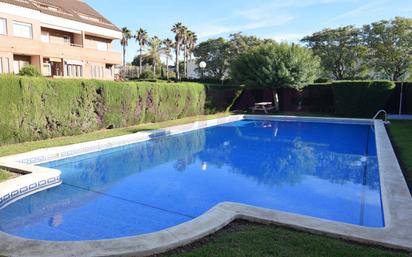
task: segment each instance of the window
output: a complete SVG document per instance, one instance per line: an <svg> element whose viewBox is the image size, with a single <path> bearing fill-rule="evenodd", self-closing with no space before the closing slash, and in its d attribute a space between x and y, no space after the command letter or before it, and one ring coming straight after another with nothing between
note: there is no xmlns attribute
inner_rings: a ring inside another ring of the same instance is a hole
<svg viewBox="0 0 412 257"><path fill-rule="evenodd" d="M32 63L30 63L31 58L30 56L16 55L14 55L13 66L14 73L17 74L20 72L21 68Z"/></svg>
<svg viewBox="0 0 412 257"><path fill-rule="evenodd" d="M0 35L6 35L7 33L7 24L6 19L2 18L0 18Z"/></svg>
<svg viewBox="0 0 412 257"><path fill-rule="evenodd" d="M107 64L106 64L105 68L107 76L111 78L112 76L113 78L113 65Z"/></svg>
<svg viewBox="0 0 412 257"><path fill-rule="evenodd" d="M14 36L18 37L27 38L32 38L32 26L31 24L14 21L13 24L13 30Z"/></svg>
<svg viewBox="0 0 412 257"><path fill-rule="evenodd" d="M51 76L51 64L49 63L44 63L43 66L44 75L47 76Z"/></svg>
<svg viewBox="0 0 412 257"><path fill-rule="evenodd" d="M71 37L69 36L65 36L63 37L64 39L64 43L67 44L71 44Z"/></svg>
<svg viewBox="0 0 412 257"><path fill-rule="evenodd" d="M81 65L77 65L67 64L66 67L67 76L70 77L82 77L82 71L83 67Z"/></svg>
<svg viewBox="0 0 412 257"><path fill-rule="evenodd" d="M3 70L3 66L2 61L3 61L1 57L0 58L0 73L1 75L4 71Z"/></svg>
<svg viewBox="0 0 412 257"><path fill-rule="evenodd" d="M101 51L107 51L108 49L108 44L105 42L97 42L97 49Z"/></svg>
<svg viewBox="0 0 412 257"><path fill-rule="evenodd" d="M41 41L47 43L51 42L50 41L49 32L45 31L42 31L41 34Z"/></svg>

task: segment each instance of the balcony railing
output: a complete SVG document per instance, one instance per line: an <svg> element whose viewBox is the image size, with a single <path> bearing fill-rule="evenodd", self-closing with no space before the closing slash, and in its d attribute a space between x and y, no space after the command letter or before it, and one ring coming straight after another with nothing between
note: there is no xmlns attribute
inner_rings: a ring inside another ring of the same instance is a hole
<svg viewBox="0 0 412 257"><path fill-rule="evenodd" d="M41 41L42 43L51 44L62 45L79 48L83 48L95 50L104 52L115 53L119 53L118 51L114 51L114 50L110 48L104 49L100 49L97 47L88 45L69 43L61 42L55 41L57 42L51 42Z"/></svg>
<svg viewBox="0 0 412 257"><path fill-rule="evenodd" d="M71 43L70 45L73 47L76 47L83 48L83 45L79 44L75 44Z"/></svg>

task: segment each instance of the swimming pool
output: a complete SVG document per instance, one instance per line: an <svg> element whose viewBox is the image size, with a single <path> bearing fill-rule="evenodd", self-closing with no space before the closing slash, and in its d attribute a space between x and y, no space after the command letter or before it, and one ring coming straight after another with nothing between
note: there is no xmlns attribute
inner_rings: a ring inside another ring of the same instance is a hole
<svg viewBox="0 0 412 257"><path fill-rule="evenodd" d="M25 238L58 241L96 240L132 236L158 231L192 220L222 202L235 202L280 211L362 226L377 228L385 226L381 195L374 126L370 124L246 119L174 135L157 136L147 141L41 164L46 167L62 170L62 185L24 198L0 210L0 230L9 234Z"/></svg>

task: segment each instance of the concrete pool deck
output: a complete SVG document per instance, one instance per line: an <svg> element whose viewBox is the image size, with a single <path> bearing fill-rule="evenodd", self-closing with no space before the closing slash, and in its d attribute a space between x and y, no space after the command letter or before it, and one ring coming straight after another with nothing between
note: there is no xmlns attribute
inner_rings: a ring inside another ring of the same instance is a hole
<svg viewBox="0 0 412 257"><path fill-rule="evenodd" d="M32 169L35 164L115 147L147 140L154 137L180 133L193 130L248 118L253 119L288 120L369 124L374 125L375 132L385 226L381 228L370 228L333 221L266 209L229 202L224 202L217 205L204 214L190 221L158 232L137 236L107 240L64 242L41 241L21 238L0 232L0 255L13 256L55 256L146 256L166 251L190 243L215 232L236 219L243 219L263 223L279 225L356 241L371 244L412 251L412 199L383 123L378 120L300 117L280 116L236 115L217 119L192 123L149 132L141 132L131 135L67 146L39 150L29 153L0 158L0 167L26 169Z"/></svg>

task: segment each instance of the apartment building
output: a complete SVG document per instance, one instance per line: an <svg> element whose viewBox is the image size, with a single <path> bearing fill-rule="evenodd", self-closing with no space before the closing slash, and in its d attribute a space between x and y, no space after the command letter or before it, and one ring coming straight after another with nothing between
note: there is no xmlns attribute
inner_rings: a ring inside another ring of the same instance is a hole
<svg viewBox="0 0 412 257"><path fill-rule="evenodd" d="M112 41L121 39L121 30L101 15L87 4L80 0L0 0L0 73L18 73L24 65L31 64L37 67L44 76L60 77L106 79L110 80L114 79L114 66L121 63L121 53L113 50Z"/></svg>

